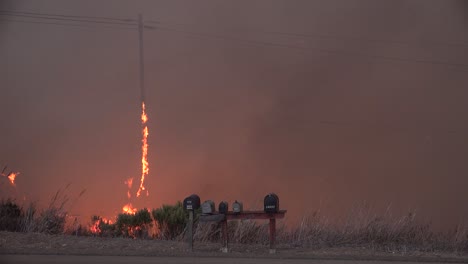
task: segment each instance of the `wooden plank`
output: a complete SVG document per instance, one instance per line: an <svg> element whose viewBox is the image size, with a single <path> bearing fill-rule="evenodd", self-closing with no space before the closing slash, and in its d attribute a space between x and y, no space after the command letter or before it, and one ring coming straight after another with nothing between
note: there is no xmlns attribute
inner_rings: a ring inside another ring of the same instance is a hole
<svg viewBox="0 0 468 264"><path fill-rule="evenodd" d="M228 212L227 212L226 216L227 220L231 220L250 219L280 219L284 218L285 214L288 211L284 210L281 210L277 213L266 213L263 211L245 211L240 213Z"/></svg>
<svg viewBox="0 0 468 264"><path fill-rule="evenodd" d="M270 219L269 226L270 248L270 253L276 253L276 219L283 219L287 211L288 210L281 210L277 213L266 213L263 211L244 211L240 213L235 213L231 211L224 214L217 213L211 214L200 215L199 220L201 222L221 222L222 236L222 244L223 242L222 252L228 253L228 244L229 242L227 221L230 220L253 219ZM193 251L193 211L189 211L189 215L188 232L189 233L188 240L190 250Z"/></svg>
<svg viewBox="0 0 468 264"><path fill-rule="evenodd" d="M199 216L199 221L202 222L220 222L225 220L226 218L227 217L223 214L209 214L203 215L203 214Z"/></svg>

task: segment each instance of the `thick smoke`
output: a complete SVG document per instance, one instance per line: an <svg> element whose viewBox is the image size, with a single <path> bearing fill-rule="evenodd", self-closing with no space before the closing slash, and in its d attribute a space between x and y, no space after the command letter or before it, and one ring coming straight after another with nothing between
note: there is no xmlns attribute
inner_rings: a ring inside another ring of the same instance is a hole
<svg viewBox="0 0 468 264"><path fill-rule="evenodd" d="M467 15L465 1L377 1L373 0L297 1L161 1L157 2L93 1L15 1L18 5L10 8L49 13L136 18L140 11L146 20L160 21L153 25L169 30L145 30L146 105L150 119L149 161L152 166L145 184L151 195L137 207L153 207L183 199L187 194L198 193L204 199L243 200L247 207L258 207L264 195L272 191L278 193L283 207L293 219L311 211L320 210L334 217L341 217L351 207L367 200L378 211L391 205L396 214L413 210L437 224L452 225L468 217L464 204L468 198L463 188L466 184L468 144L464 137L468 128L463 121L467 113L467 67L451 64L467 64ZM130 177L138 178L140 167L140 143L138 67L138 35L136 30L125 30L8 23L1 28L0 68L2 101L1 160L22 172L17 189L31 199L45 201L58 189L69 183L78 191L83 188L88 190L72 210L83 216L94 214L109 216L118 212L126 200L125 180Z"/></svg>

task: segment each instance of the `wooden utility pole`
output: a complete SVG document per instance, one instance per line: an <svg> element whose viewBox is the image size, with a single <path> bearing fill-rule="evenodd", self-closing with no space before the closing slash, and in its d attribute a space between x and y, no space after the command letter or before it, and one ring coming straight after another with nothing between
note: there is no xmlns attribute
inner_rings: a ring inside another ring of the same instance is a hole
<svg viewBox="0 0 468 264"><path fill-rule="evenodd" d="M138 19L139 40L139 65L140 63L139 80L140 84L141 100L143 102L145 102L144 75L144 63L143 42L143 33L144 29L143 18L142 14L139 14Z"/></svg>

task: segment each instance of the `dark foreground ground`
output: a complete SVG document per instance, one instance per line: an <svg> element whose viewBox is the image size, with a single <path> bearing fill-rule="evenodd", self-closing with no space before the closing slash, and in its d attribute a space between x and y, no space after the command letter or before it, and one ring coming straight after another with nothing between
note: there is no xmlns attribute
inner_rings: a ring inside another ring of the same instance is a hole
<svg viewBox="0 0 468 264"><path fill-rule="evenodd" d="M185 243L172 241L147 240L116 238L85 237L65 235L48 235L36 233L22 233L0 232L0 263L221 263L225 264L234 263L326 263L330 264L347 263L360 263L365 260L367 264L381 263L392 261L403 263L414 262L437 263L468 263L468 256L450 253L435 252L425 253L408 251L404 252L378 251L366 248L336 248L322 249L294 248L287 245L278 245L276 254L269 254L267 245L250 245L238 244L230 245L230 253L224 253L220 251L221 245L212 243L195 244L194 252L188 251Z"/></svg>
<svg viewBox="0 0 468 264"><path fill-rule="evenodd" d="M5 255L2 263L10 264L37 263L37 264L60 263L70 264L81 263L99 263L106 264L129 263L142 264L146 263L157 264L176 264L203 263L212 264L216 263L231 264L239 263L244 264L252 264L256 263L263 264L277 264L281 263L290 264L303 264L307 263L326 264L346 264L361 263L364 261L354 260L332 260L310 259L278 259L256 258L238 258L216 257L146 257L124 256L101 256L49 255ZM381 264L388 263L388 261L378 260L365 261L366 264ZM413 262L399 261L394 263L415 263ZM440 264L444 262L436 262ZM429 263L427 262L419 262L422 263Z"/></svg>

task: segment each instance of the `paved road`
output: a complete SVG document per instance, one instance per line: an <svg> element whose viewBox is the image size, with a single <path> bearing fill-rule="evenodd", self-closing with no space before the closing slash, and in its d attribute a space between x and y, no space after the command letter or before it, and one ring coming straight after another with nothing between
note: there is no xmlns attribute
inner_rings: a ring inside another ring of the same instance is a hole
<svg viewBox="0 0 468 264"><path fill-rule="evenodd" d="M154 264L192 264L203 263L212 264L216 263L229 264L254 264L258 263L263 264L277 264L281 263L290 264L303 264L307 263L322 264L352 264L356 263L377 264L399 263L400 264L412 262L368 261L342 260L327 260L305 259L277 259L255 258L250 258L202 257L138 257L130 256L126 257L118 256L84 256L62 255L0 255L0 263L10 264L37 263L35 264L62 263L68 264L77 263L85 263L116 264L120 263L143 264L149 263ZM418 262L418 264L425 263L423 262Z"/></svg>

